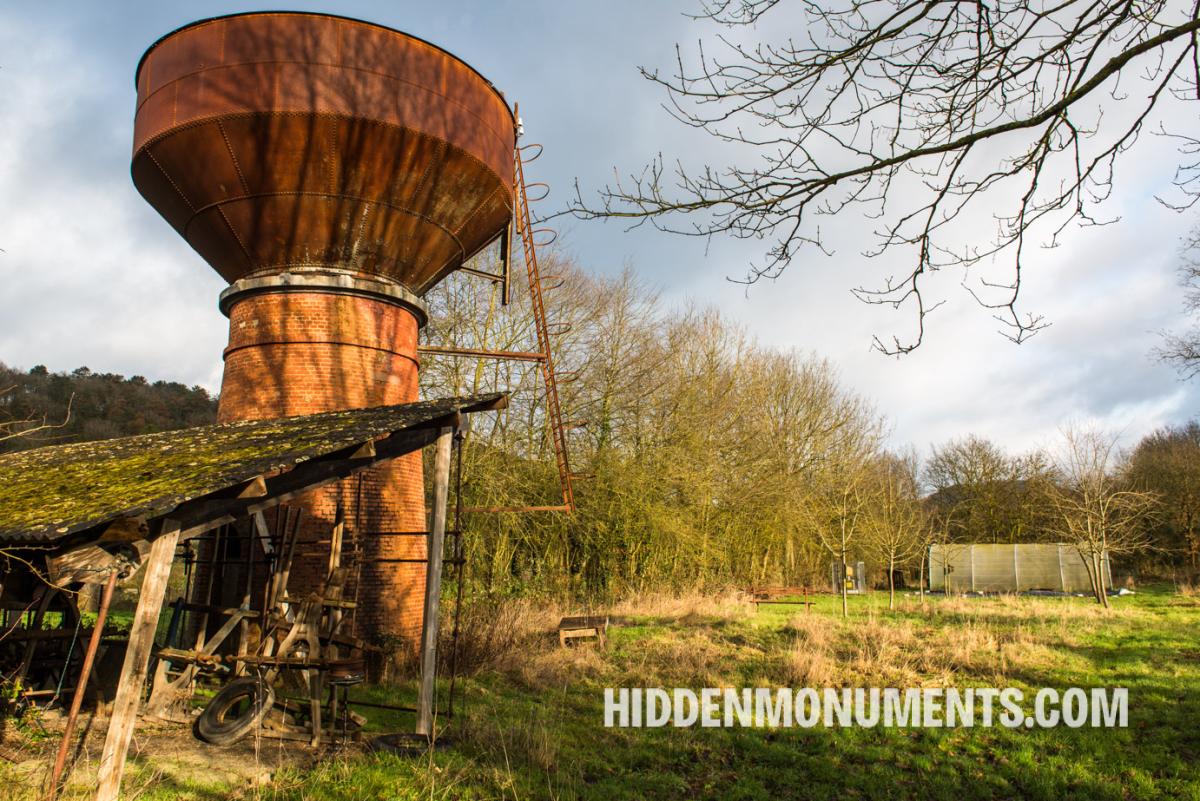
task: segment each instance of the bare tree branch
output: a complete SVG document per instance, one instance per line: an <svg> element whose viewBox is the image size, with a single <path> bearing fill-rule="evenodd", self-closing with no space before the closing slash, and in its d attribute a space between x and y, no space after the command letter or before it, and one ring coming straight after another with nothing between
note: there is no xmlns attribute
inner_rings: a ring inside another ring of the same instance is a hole
<svg viewBox="0 0 1200 801"><path fill-rule="evenodd" d="M859 207L881 223L867 257L898 249L912 254L909 274L853 290L862 302L914 309L916 333L874 343L884 353L906 353L922 343L927 315L940 304L922 297L926 277L950 266L968 269L1004 254L1011 262L1008 280L964 279L966 290L1002 323L1002 334L1018 344L1048 324L1041 316L1018 311L1024 258L1032 240L1053 248L1067 224L1105 225L1095 211L1111 193L1115 164L1154 117L1164 97L1196 99L1200 90L1200 4L1178 0L998 0L991 2L904 0L804 0L798 20L778 0L709 0L697 17L723 27L715 56L703 40L690 61L677 46L674 74L643 69L643 75L667 91L669 114L753 159L749 164L693 167L658 156L646 168L604 187L597 204L585 200L580 187L566 212L584 218L614 218L693 236L729 235L768 243L764 257L737 280L748 283L779 276L805 245L826 249L813 218ZM1174 183L1184 199L1167 205L1186 209L1200 196L1199 160L1181 164ZM955 227L970 213L992 215L997 227L992 241L979 244ZM1179 135L1183 157L1200 154L1200 140ZM756 41L757 32L795 30L799 36Z"/></svg>
<svg viewBox="0 0 1200 801"><path fill-rule="evenodd" d="M37 416L32 414L18 419L7 414L0 403L0 443L20 437L35 437L48 431L65 427L70 421L74 393L68 400L66 411L61 422L55 423L49 423L46 415ZM0 388L0 401L15 390L15 386Z"/></svg>

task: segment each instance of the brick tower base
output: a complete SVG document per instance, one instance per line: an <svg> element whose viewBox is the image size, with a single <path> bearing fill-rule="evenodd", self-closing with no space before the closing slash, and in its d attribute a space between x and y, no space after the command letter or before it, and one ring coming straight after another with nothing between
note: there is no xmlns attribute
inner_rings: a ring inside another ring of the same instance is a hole
<svg viewBox="0 0 1200 801"><path fill-rule="evenodd" d="M311 271L244 279L223 292L220 305L230 318L230 333L218 411L219 422L278 417L415 402L418 394L417 335L425 316L421 303L402 288L379 279L337 271ZM418 561L426 557L425 537L399 534L426 530L421 453L416 452L291 501L304 512L288 589L290 597L301 598L320 587L328 568L328 542L339 504L347 526L346 563L352 577L343 597L357 600L354 633L372 643L416 652L422 626L425 565ZM349 562L353 536L362 547L357 566Z"/></svg>

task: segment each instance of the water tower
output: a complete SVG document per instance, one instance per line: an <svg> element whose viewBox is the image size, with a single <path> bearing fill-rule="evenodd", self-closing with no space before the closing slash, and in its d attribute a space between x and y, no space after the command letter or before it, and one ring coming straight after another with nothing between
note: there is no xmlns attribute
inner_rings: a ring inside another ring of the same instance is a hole
<svg viewBox="0 0 1200 801"><path fill-rule="evenodd" d="M418 330L426 321L422 295L508 229L514 207L514 117L502 95L479 72L443 49L393 29L337 16L270 12L227 16L196 22L163 37L147 51L138 67L132 177L139 192L227 282L218 305L231 321L219 407L220 421L275 417L416 401L418 389ZM357 624L362 635L416 639L421 627L424 539L397 534L425 530L420 453L303 498L309 539L327 535L338 504L363 541ZM292 569L293 595L323 578L324 560L316 559Z"/></svg>

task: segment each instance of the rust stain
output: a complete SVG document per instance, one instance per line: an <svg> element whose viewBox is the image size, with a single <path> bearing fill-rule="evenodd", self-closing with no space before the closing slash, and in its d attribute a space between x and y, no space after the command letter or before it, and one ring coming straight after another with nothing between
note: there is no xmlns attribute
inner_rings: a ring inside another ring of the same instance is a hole
<svg viewBox="0 0 1200 801"><path fill-rule="evenodd" d="M281 271L298 264L339 267L383 276L421 295L507 227L513 208L514 117L503 97L480 74L449 53L419 39L376 25L328 15L272 12L235 15L195 23L166 36L147 51L138 73L132 175L138 190L224 278L232 282L247 275Z"/></svg>

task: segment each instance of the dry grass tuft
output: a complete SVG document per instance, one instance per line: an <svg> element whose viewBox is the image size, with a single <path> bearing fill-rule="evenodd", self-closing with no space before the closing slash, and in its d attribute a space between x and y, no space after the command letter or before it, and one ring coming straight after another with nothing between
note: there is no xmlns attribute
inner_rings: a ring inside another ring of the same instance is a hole
<svg viewBox="0 0 1200 801"><path fill-rule="evenodd" d="M597 679L607 671L608 665L598 648L591 642L565 648L559 647L556 642L552 647L532 651L519 661L511 662L507 667L507 672L519 679L523 684L533 689L544 690L553 688L564 689L569 685L584 679Z"/></svg>
<svg viewBox="0 0 1200 801"><path fill-rule="evenodd" d="M725 669L732 660L728 647L714 640L709 631L703 630L688 633L668 632L645 640L636 657L636 662L628 666L631 676L651 677L664 686L722 686L725 680Z"/></svg>
<svg viewBox="0 0 1200 801"><path fill-rule="evenodd" d="M726 591L715 595L696 592L681 594L653 593L631 596L617 603L612 609L613 614L627 616L642 616L656 618L666 621L694 624L715 620L736 620L753 616L754 608L743 593L735 591Z"/></svg>
<svg viewBox="0 0 1200 801"><path fill-rule="evenodd" d="M788 625L795 638L789 651L782 656L781 678L793 686L951 686L965 678L999 683L1014 669L1041 668L1051 663L1059 652L1054 648L1073 630L1078 631L1080 623L1073 614L1057 615L1062 608L1035 607L1021 610L1021 603L1004 602L984 612L953 599L949 610L928 610L924 620L871 614L864 618L847 620L810 613L796 616ZM963 618L948 626L944 622L946 614ZM1077 617L1091 619L1090 611Z"/></svg>
<svg viewBox="0 0 1200 801"><path fill-rule="evenodd" d="M536 603L527 600L478 598L464 603L460 617L457 654L457 667L460 674L470 675L485 669L504 669L514 664L519 664L529 652L543 648L553 637L561 613L556 605L544 602ZM442 624L439 651L444 659L449 659L453 623L450 610L446 610L446 618Z"/></svg>
<svg viewBox="0 0 1200 801"><path fill-rule="evenodd" d="M979 603L984 599L965 597L948 597L922 606L919 601L907 598L900 601L897 607L902 611L928 616L957 617L968 619L986 618L996 622L1017 623L1021 622L1028 623L1054 621L1062 619L1081 620L1104 620L1112 615L1114 611L1103 609L1099 604L1077 603L1071 599L1059 598L1041 598L1005 594L988 598L986 603Z"/></svg>
<svg viewBox="0 0 1200 801"><path fill-rule="evenodd" d="M470 740L476 748L491 753L493 763L504 766L499 775L510 780L515 767L530 767L550 779L560 768L560 756L566 734L561 726L565 713L555 706L555 696L527 705L517 710L494 707L479 707L464 721L463 737ZM507 711L515 714L503 715L501 711ZM512 784L502 780L500 784Z"/></svg>
<svg viewBox="0 0 1200 801"><path fill-rule="evenodd" d="M783 676L786 684L795 687L817 687L834 686L840 683L840 668L827 652L816 650L808 650L798 647L792 649L785 657Z"/></svg>
<svg viewBox="0 0 1200 801"><path fill-rule="evenodd" d="M835 636L839 626L837 620L823 615L813 614L802 614L792 618L787 627L795 634L798 642L810 644L817 648L825 648Z"/></svg>
<svg viewBox="0 0 1200 801"><path fill-rule="evenodd" d="M659 593L628 598L607 609L567 609L553 603L511 599L478 599L465 603L459 623L458 671L468 675L490 669L507 673L535 690L563 686L574 679L599 677L610 667L593 642L560 649L555 633L559 619L566 614L609 614L615 617L642 617L699 628L688 635L669 635L648 640L642 658L649 675L661 674L691 681L714 679L719 674L724 652L721 645L714 643L706 624L752 617L753 608L740 593L730 592L714 596L697 593L678 595ZM440 650L445 659L449 659L451 621L447 615Z"/></svg>

